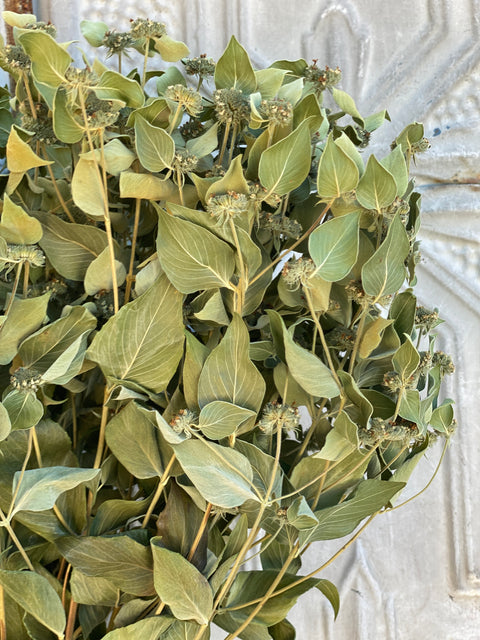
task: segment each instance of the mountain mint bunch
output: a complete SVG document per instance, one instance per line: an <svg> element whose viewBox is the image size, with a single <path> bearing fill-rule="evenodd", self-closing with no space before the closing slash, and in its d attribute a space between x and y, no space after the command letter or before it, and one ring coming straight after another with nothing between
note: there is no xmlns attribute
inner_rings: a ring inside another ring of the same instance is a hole
<svg viewBox="0 0 480 640"><path fill-rule="evenodd" d="M421 203L410 172L417 154L429 146L421 123L408 124L383 150L376 132L389 113L361 114L352 98L339 88L340 69L283 59L259 70L234 36L216 63L205 55L191 58L186 45L167 36L164 15L135 19L127 32L101 22L82 20L80 31L103 59L72 61L68 44L56 41L53 28L8 11L3 17L14 30L15 45L0 45L0 64L12 77L13 92L0 88L0 155L4 160L0 198L0 569L0 636L109 640L119 637L207 640L214 625L224 630L226 638L294 638L288 612L301 594L318 586L336 610L339 598L335 585L301 565L307 548L338 537L346 549L369 521L401 503L406 480L425 453L448 444L457 425L446 376L454 373L453 359L444 351L439 310L419 306L416 291ZM252 570L247 560L258 556L258 567ZM128 50L129 71L121 70Z"/></svg>

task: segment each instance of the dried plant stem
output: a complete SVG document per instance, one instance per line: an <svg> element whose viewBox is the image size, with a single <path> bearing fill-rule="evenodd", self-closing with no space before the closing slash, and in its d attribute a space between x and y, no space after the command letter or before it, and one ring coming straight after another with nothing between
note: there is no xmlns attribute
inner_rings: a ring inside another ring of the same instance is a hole
<svg viewBox="0 0 480 640"><path fill-rule="evenodd" d="M70 604L67 621L65 632L65 640L73 640L73 635L76 616L78 605L79 604L72 599L70 600Z"/></svg>
<svg viewBox="0 0 480 640"><path fill-rule="evenodd" d="M248 286L246 270L240 245L236 228L233 220L230 217L229 223L236 249L239 263L240 276L236 291L236 300L235 309L237 313L242 314L243 306L244 304L245 292Z"/></svg>
<svg viewBox="0 0 480 640"><path fill-rule="evenodd" d="M130 258L129 269L128 273L126 277L126 287L125 291L124 304L128 303L130 296L132 284L134 280L133 272L135 259L136 245L138 234L139 222L140 218L141 200L140 198L136 198L135 205L134 224L133 229L131 251Z"/></svg>
<svg viewBox="0 0 480 640"><path fill-rule="evenodd" d="M146 83L147 69L150 40L150 38L146 36L145 43L145 51L143 63L142 79L141 84L142 89L144 89Z"/></svg>
<svg viewBox="0 0 480 640"><path fill-rule="evenodd" d="M112 283L114 302L114 312L117 313L119 309L119 304L117 278L115 263L115 251L111 224L108 199L106 184L106 175L103 144L103 133L100 137L101 141L101 152L103 176L97 161L95 151L96 151L88 124L88 118L85 104L85 100L82 91L79 91L78 94L88 142L99 182L103 187L102 191L104 208L104 221L108 242L110 258L110 264L112 279Z"/></svg>
<svg viewBox="0 0 480 640"><path fill-rule="evenodd" d="M32 571L34 571L34 568L26 552L15 533L11 524L3 512L0 507L0 525L4 526L15 545L22 556L28 568Z"/></svg>
<svg viewBox="0 0 480 640"><path fill-rule="evenodd" d="M37 459L37 463L39 468L42 468L42 457L40 447L36 430L35 426L31 428L31 432L35 454Z"/></svg>
<svg viewBox="0 0 480 640"><path fill-rule="evenodd" d="M226 149L228 138L231 126L231 124L228 120L226 124L225 123L225 127L224 134L222 144L216 164L221 165L223 161L224 154Z"/></svg>
<svg viewBox="0 0 480 640"><path fill-rule="evenodd" d="M65 573L64 579L63 580L62 595L61 597L62 605L65 609L66 601L66 594L68 581L72 567L72 565L68 563ZM63 557L62 560L64 560Z"/></svg>
<svg viewBox="0 0 480 640"><path fill-rule="evenodd" d="M30 89L28 76L26 72L22 70L21 74L23 81L29 104L31 110L32 118L37 121L37 114L34 101L33 102L33 97Z"/></svg>
<svg viewBox="0 0 480 640"><path fill-rule="evenodd" d="M156 491L152 500L142 523L142 528L146 527L149 521L155 507L170 476L170 471L176 459L176 455L173 453L159 481Z"/></svg>
<svg viewBox="0 0 480 640"><path fill-rule="evenodd" d="M196 536L193 542L189 553L187 559L190 563L197 549L203 535L208 522L209 517L212 509L212 504L208 502L208 504L198 531Z"/></svg>
<svg viewBox="0 0 480 640"><path fill-rule="evenodd" d="M312 511L317 507L327 476L331 465L331 461L327 460L325 464L325 469L323 473L322 477L320 481L311 507Z"/></svg>
<svg viewBox="0 0 480 640"><path fill-rule="evenodd" d="M68 207L61 193L56 180L52 169L49 163L46 167L50 177L52 185L55 191L55 193L59 201L60 205L64 212L72 223L75 223L75 220ZM48 156L45 145L42 144L43 157L48 161Z"/></svg>
<svg viewBox="0 0 480 640"><path fill-rule="evenodd" d="M305 240L322 221L325 217L335 200L331 200L312 225L294 243L280 253L270 264L255 275L250 282L251 285L255 282L271 269L286 256L291 252Z"/></svg>
<svg viewBox="0 0 480 640"><path fill-rule="evenodd" d="M4 594L4 590L2 585L0 585L0 640L7 640L6 629L6 620L5 609Z"/></svg>
<svg viewBox="0 0 480 640"><path fill-rule="evenodd" d="M24 263L24 268L23 289L23 296L24 300L27 296L28 292L29 281L30 269L30 264L27 260Z"/></svg>
<svg viewBox="0 0 480 640"><path fill-rule="evenodd" d="M168 129L168 133L171 135L177 124L177 121L179 121L179 117L181 117L182 105L179 103L177 106L176 110L171 121Z"/></svg>
<svg viewBox="0 0 480 640"><path fill-rule="evenodd" d="M104 400L102 410L100 428L98 441L96 455L93 468L96 469L100 468L103 454L105 439L105 431L108 419L108 415L109 409L107 405L108 398L110 391L107 385L105 385L104 396Z"/></svg>
<svg viewBox="0 0 480 640"><path fill-rule="evenodd" d="M0 333L4 326L14 301L15 297L18 287L20 279L22 269L23 265L23 262L19 262L16 271L16 276L13 285L9 301L4 313L2 326L1 324L0 329Z"/></svg>
<svg viewBox="0 0 480 640"><path fill-rule="evenodd" d="M355 365L356 358L360 343L366 319L366 308L364 308L361 314L358 327L354 345L351 356L350 361L348 373L352 376Z"/></svg>

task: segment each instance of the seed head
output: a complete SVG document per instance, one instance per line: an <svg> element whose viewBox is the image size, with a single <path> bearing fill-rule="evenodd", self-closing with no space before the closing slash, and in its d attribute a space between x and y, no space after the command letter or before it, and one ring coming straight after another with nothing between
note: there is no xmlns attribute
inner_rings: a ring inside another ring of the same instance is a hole
<svg viewBox="0 0 480 640"><path fill-rule="evenodd" d="M130 31L132 38L137 39L146 38L161 37L167 33L165 24L150 19L138 18L131 21Z"/></svg>
<svg viewBox="0 0 480 640"><path fill-rule="evenodd" d="M42 384L42 379L41 374L34 370L26 367L20 367L11 375L10 382L15 389L26 392L32 391L36 392Z"/></svg>
<svg viewBox="0 0 480 640"><path fill-rule="evenodd" d="M262 113L272 124L282 126L287 124L293 119L293 106L288 100L278 99L266 100L261 100L260 109Z"/></svg>
<svg viewBox="0 0 480 640"><path fill-rule="evenodd" d="M165 98L177 103L182 106L189 115L194 116L198 115L202 110L202 97L198 92L181 84L176 84L168 87L165 92Z"/></svg>
<svg viewBox="0 0 480 640"><path fill-rule="evenodd" d="M214 92L213 97L215 107L215 111L217 119L220 123L224 124L228 123L239 126L248 121L250 116L250 107L245 97L242 92L236 89L221 89Z"/></svg>
<svg viewBox="0 0 480 640"><path fill-rule="evenodd" d="M213 195L207 202L207 211L211 216L217 220L217 226L224 226L229 220L244 214L247 212L248 208L249 200L245 194L240 194L230 190L227 194L217 196Z"/></svg>
<svg viewBox="0 0 480 640"><path fill-rule="evenodd" d="M216 65L212 58L207 58L205 53L200 56L193 58L189 58L182 60L182 61L185 66L185 70L188 75L197 75L201 78L209 77L214 75Z"/></svg>
<svg viewBox="0 0 480 640"><path fill-rule="evenodd" d="M308 280L315 270L315 263L309 258L304 258L302 257L298 259L293 259L286 262L282 270L282 276L287 286L292 290L296 290L301 286L305 286L308 284Z"/></svg>
<svg viewBox="0 0 480 640"><path fill-rule="evenodd" d="M286 404L279 404L274 402L266 404L262 414L262 417L258 424L259 429L265 433L270 434L276 432L279 428L286 431L296 430L299 426L299 411L297 407Z"/></svg>

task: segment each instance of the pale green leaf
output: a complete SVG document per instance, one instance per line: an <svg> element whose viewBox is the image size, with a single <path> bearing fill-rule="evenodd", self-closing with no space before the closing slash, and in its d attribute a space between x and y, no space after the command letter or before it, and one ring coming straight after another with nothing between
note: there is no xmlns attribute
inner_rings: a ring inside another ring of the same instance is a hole
<svg viewBox="0 0 480 640"><path fill-rule="evenodd" d="M451 400L445 400L441 405L434 409L430 418L430 423L432 427L438 431L449 434L449 426L450 428L454 419L454 412L452 404L454 402Z"/></svg>
<svg viewBox="0 0 480 640"><path fill-rule="evenodd" d="M143 106L144 102L144 94L139 84L135 80L130 79L119 73L109 70L102 74L97 85L93 89L97 97L102 100L119 100L125 103L127 106L135 109Z"/></svg>
<svg viewBox="0 0 480 640"><path fill-rule="evenodd" d="M349 115L361 126L363 126L364 122L362 117L359 112L352 97L345 92L335 87L331 87L332 94L335 101L338 105L345 113Z"/></svg>
<svg viewBox="0 0 480 640"><path fill-rule="evenodd" d="M393 175L372 155L369 157L365 171L358 184L356 195L358 202L364 207L381 213L382 208L388 207L393 201L397 194L397 185Z"/></svg>
<svg viewBox="0 0 480 640"><path fill-rule="evenodd" d="M183 383L185 399L189 408L194 409L198 409L198 382L205 360L211 351L189 331L185 331L186 341L185 358L183 372Z"/></svg>
<svg viewBox="0 0 480 640"><path fill-rule="evenodd" d="M340 280L345 277L356 263L359 245L359 212L354 212L331 220L317 227L309 237L309 252L316 265L315 273L325 280L332 282Z"/></svg>
<svg viewBox="0 0 480 640"><path fill-rule="evenodd" d="M72 179L71 189L74 203L83 211L95 219L103 219L105 212L105 194L101 177L101 171L96 162L83 157L81 157L76 164Z"/></svg>
<svg viewBox="0 0 480 640"><path fill-rule="evenodd" d="M359 180L359 171L354 160L348 155L338 146L330 135L319 162L317 178L317 187L318 195L324 199L334 199L356 188Z"/></svg>
<svg viewBox="0 0 480 640"><path fill-rule="evenodd" d="M152 559L151 550L126 535L119 535L112 537L87 536L71 537L64 537L55 541L60 551L71 565L79 569L88 576L101 577L106 579L117 588L128 593L139 596L148 596L154 594Z"/></svg>
<svg viewBox="0 0 480 640"><path fill-rule="evenodd" d="M174 40L166 34L159 38L154 38L155 44L155 48L160 54L163 60L167 62L176 62L183 58L187 57L189 54L189 49L183 42Z"/></svg>
<svg viewBox="0 0 480 640"><path fill-rule="evenodd" d="M234 88L244 93L249 94L255 91L257 82L248 54L233 35L227 47L217 63L215 71L215 85L217 89L227 89Z"/></svg>
<svg viewBox="0 0 480 640"><path fill-rule="evenodd" d="M115 138L109 142L102 149L97 149L92 153L91 151L81 154L80 157L89 160L95 160L100 165L104 162L105 169L110 175L118 176L122 172L128 169L136 158L135 153L126 147L119 139Z"/></svg>
<svg viewBox="0 0 480 640"><path fill-rule="evenodd" d="M405 280L406 270L404 262L411 248L405 228L397 214L390 225L386 238L369 260L362 267L362 283L366 294L378 300L383 296L395 293L401 286Z"/></svg>
<svg viewBox="0 0 480 640"><path fill-rule="evenodd" d="M43 232L40 222L26 213L23 208L13 202L7 194L5 194L1 219L0 230L0 236L5 239L7 243L14 244L34 244L38 243L42 236Z"/></svg>
<svg viewBox="0 0 480 640"><path fill-rule="evenodd" d="M253 474L251 466L247 458L237 451L214 443L192 439L188 439L178 444L172 446L181 465L190 480L206 500L222 508L229 509L240 505L247 500L259 500L252 490L252 482Z"/></svg>
<svg viewBox="0 0 480 640"><path fill-rule="evenodd" d="M313 456L326 460L338 461L343 459L354 451L358 450L359 445L357 427L355 424L343 410L336 418L333 429L328 432L324 445L320 451Z"/></svg>
<svg viewBox="0 0 480 640"><path fill-rule="evenodd" d="M389 171L389 173L393 176L397 186L397 196L401 197L407 190L409 179L408 171L404 155L401 146L397 146L391 153L380 161L383 167Z"/></svg>
<svg viewBox="0 0 480 640"><path fill-rule="evenodd" d="M23 28L29 24L35 24L37 20L36 16L32 14L24 13L19 13L12 11L2 11L2 17L6 24L12 27L16 27Z"/></svg>
<svg viewBox="0 0 480 640"><path fill-rule="evenodd" d="M159 172L166 168L170 168L174 159L175 151L175 144L171 136L163 129L149 123L146 119L138 114L135 119L135 146L139 160L144 167L150 171L155 172Z"/></svg>
<svg viewBox="0 0 480 640"><path fill-rule="evenodd" d="M43 31L39 30L29 30L22 33L18 36L18 41L32 60L31 72L36 81L51 87L56 87L65 82L65 72L73 60L66 50L49 35Z"/></svg>
<svg viewBox="0 0 480 640"><path fill-rule="evenodd" d="M148 291L135 300L122 307L118 313L108 321L96 335L87 353L89 358L99 364L105 375L116 379L134 383L158 393L165 389L174 373L183 351L184 340L182 314L182 297L169 283L163 274Z"/></svg>
<svg viewBox="0 0 480 640"><path fill-rule="evenodd" d="M308 504L304 496L297 496L287 510L287 522L298 530L309 529L318 524L318 521Z"/></svg>
<svg viewBox="0 0 480 640"><path fill-rule="evenodd" d="M180 554L160 546L162 538L156 537L151 540L154 568L154 580L155 588L162 602L168 605L176 618L182 620L193 620L201 624L208 624L209 618L213 610L213 592L208 582L198 569Z"/></svg>
<svg viewBox="0 0 480 640"><path fill-rule="evenodd" d="M156 206L159 217L159 225L157 241L157 251L160 262L165 272L177 290L183 293L191 293L205 289L224 287L233 288L229 281L235 268L234 253L229 245L199 226L173 216Z"/></svg>
<svg viewBox="0 0 480 640"><path fill-rule="evenodd" d="M175 622L174 618L170 618L163 616L157 616L144 619L124 627L111 631L104 636L102 640L140 640L155 640L164 639L165 635Z"/></svg>
<svg viewBox="0 0 480 640"><path fill-rule="evenodd" d="M111 269L110 250L107 246L89 265L86 272L84 282L85 292L90 296L94 295L100 291L111 291L113 288L113 277ZM119 260L114 260L115 271L116 275L116 284L118 288L125 282L126 274L125 266Z"/></svg>
<svg viewBox="0 0 480 640"><path fill-rule="evenodd" d="M199 418L199 427L202 431L204 435L210 439L219 440L235 432L246 421L256 417L255 412L225 401L213 401L202 408Z"/></svg>
<svg viewBox="0 0 480 640"><path fill-rule="evenodd" d="M385 331L394 322L390 319L386 319L382 317L379 317L366 324L360 340L358 351L360 358L368 358L371 354L380 344Z"/></svg>
<svg viewBox="0 0 480 640"><path fill-rule="evenodd" d="M217 148L218 142L218 123L215 123L202 135L187 141L186 148L189 152L198 158L201 158L210 154Z"/></svg>
<svg viewBox="0 0 480 640"><path fill-rule="evenodd" d="M58 638L62 638L66 622L65 613L60 598L47 578L31 571L8 571L0 569L0 584L8 595L16 602L29 614L50 630L56 634Z"/></svg>
<svg viewBox="0 0 480 640"><path fill-rule="evenodd" d="M392 363L395 370L401 377L404 384L408 382L410 377L414 374L420 362L420 356L410 337L406 337L405 342L401 345L392 358Z"/></svg>
<svg viewBox="0 0 480 640"><path fill-rule="evenodd" d="M80 30L82 34L90 45L97 47L101 46L106 33L110 30L108 26L105 22L86 20L82 20L80 23Z"/></svg>
<svg viewBox="0 0 480 640"><path fill-rule="evenodd" d="M70 144L74 144L80 141L83 137L84 133L84 129L76 119L69 108L67 92L64 87L59 86L56 91L53 103L53 127L56 137L63 142Z"/></svg>
<svg viewBox="0 0 480 640"><path fill-rule="evenodd" d="M72 571L70 579L70 588L72 597L77 603L91 605L116 606L119 596L119 590L112 585L109 581L101 577L88 576L75 567Z"/></svg>
<svg viewBox="0 0 480 640"><path fill-rule="evenodd" d="M8 139L6 149L7 167L11 173L22 174L31 169L36 167L40 167L52 164L52 161L45 160L36 154L29 145L29 144L22 139L18 133L16 127L12 126Z"/></svg>
<svg viewBox="0 0 480 640"><path fill-rule="evenodd" d="M120 198L142 198L147 200L179 202L179 190L172 180L168 179L166 180L148 173L137 173L125 171L120 174Z"/></svg>
<svg viewBox="0 0 480 640"><path fill-rule="evenodd" d="M260 182L269 192L282 196L297 188L305 179L310 171L311 161L311 142L308 124L304 122L294 131L285 138L265 150L261 157L258 170Z"/></svg>
<svg viewBox="0 0 480 640"><path fill-rule="evenodd" d="M257 84L256 89L261 94L262 98L268 100L274 98L282 85L285 76L288 71L281 69L268 68L255 71L256 82Z"/></svg>
<svg viewBox="0 0 480 640"><path fill-rule="evenodd" d="M2 403L0 403L0 442L4 440L11 432L11 422L8 411Z"/></svg>
<svg viewBox="0 0 480 640"><path fill-rule="evenodd" d="M263 400L265 391L265 383L262 376L248 356L249 348L249 332L243 320L239 315L235 314L221 342L211 353L206 360L199 379L198 394L199 403L202 408L213 401L218 400L226 401L258 413Z"/></svg>
<svg viewBox="0 0 480 640"><path fill-rule="evenodd" d="M35 298L20 299L16 298L13 302L7 317L3 316L0 320L4 322L0 325L0 364L8 364L14 357L17 352L20 342L26 337L38 329L45 319L50 292Z"/></svg>
<svg viewBox="0 0 480 640"><path fill-rule="evenodd" d="M108 422L105 435L107 444L114 455L125 468L137 478L143 479L161 476L164 470L159 450L157 438L157 429L154 415L140 409L134 402L130 403L118 413Z"/></svg>
<svg viewBox="0 0 480 640"><path fill-rule="evenodd" d="M19 430L28 429L36 425L43 417L44 409L42 402L38 399L33 391L22 391L14 389L7 394L3 400L3 405L8 413L12 431Z"/></svg>

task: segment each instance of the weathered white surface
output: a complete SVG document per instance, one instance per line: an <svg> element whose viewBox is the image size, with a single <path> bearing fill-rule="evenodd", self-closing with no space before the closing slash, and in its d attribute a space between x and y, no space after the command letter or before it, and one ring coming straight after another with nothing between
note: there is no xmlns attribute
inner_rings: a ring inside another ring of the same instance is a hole
<svg viewBox="0 0 480 640"><path fill-rule="evenodd" d="M320 594L305 595L289 617L298 628L298 640L417 640L479 640L480 634L480 514L477 504L480 493L480 443L479 424L474 403L478 401L477 385L480 381L480 161L480 50L479 27L480 5L479 0L339 0L335 2L324 0L202 0L151 1L127 0L39 0L40 16L57 24L63 40L78 38L78 21L87 17L120 27L136 16L155 17L166 22L172 36L186 40L195 56L204 52L217 58L234 32L258 64L283 58L318 58L319 63L343 68L343 88L354 95L361 112L367 114L388 106L393 123L377 137L376 144L387 143L411 120L423 121L432 144L431 152L418 158L418 175L424 197L423 262L419 270L419 295L426 306L439 306L446 323L440 330L442 349L454 355L458 370L447 393L455 399L459 428L441 473L429 490L418 501L378 519L343 557L324 573L340 587L343 606L336 624ZM413 478L411 493L425 485L433 471L440 452L433 450ZM307 559L310 568L318 566L342 544L317 545Z"/></svg>

